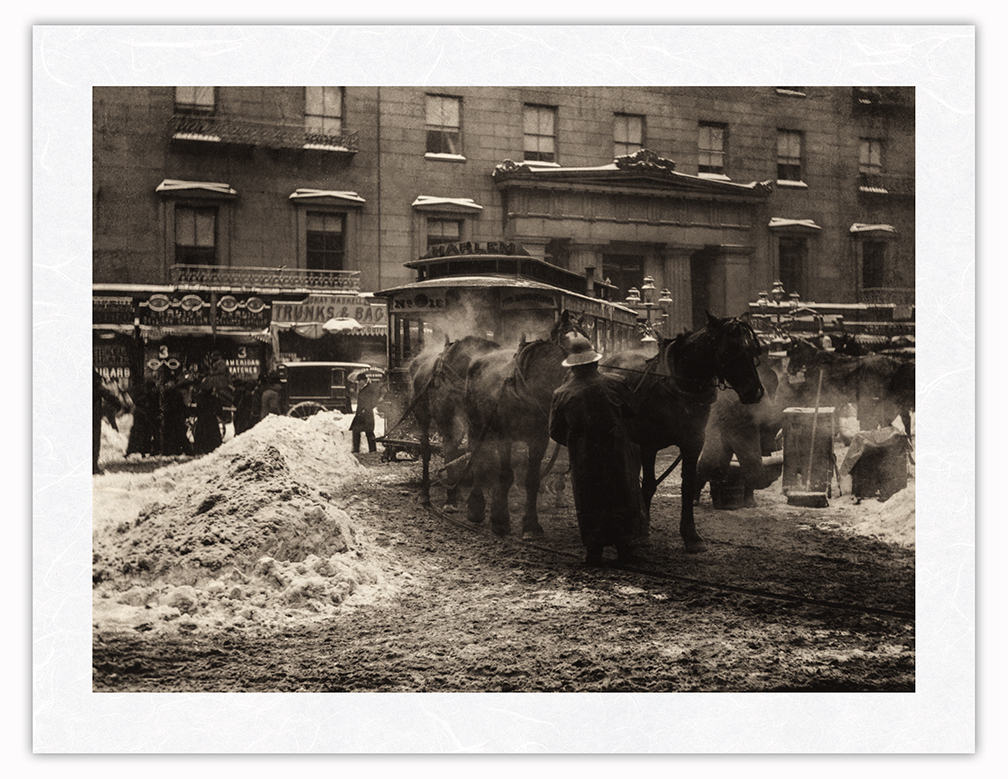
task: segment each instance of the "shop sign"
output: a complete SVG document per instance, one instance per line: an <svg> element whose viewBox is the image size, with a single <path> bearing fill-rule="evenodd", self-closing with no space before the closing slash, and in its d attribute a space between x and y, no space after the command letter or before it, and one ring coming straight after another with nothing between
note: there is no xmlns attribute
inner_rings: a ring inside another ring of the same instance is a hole
<svg viewBox="0 0 1008 779"><path fill-rule="evenodd" d="M420 259L428 259L442 257L480 255L517 255L528 256L528 252L519 244L511 242L491 242L482 243L478 242L468 242L439 244L432 246L428 252Z"/></svg>
<svg viewBox="0 0 1008 779"><path fill-rule="evenodd" d="M93 324L133 324L135 313L134 303L132 297L93 297Z"/></svg>
<svg viewBox="0 0 1008 779"><path fill-rule="evenodd" d="M365 327L386 324L386 307L384 303L368 298L352 295L311 295L303 301L299 302L274 301L272 305L272 322L278 324L324 324L333 318L352 318Z"/></svg>
<svg viewBox="0 0 1008 779"><path fill-rule="evenodd" d="M183 326L206 326L210 324L209 311L209 304L196 294L186 294L180 298L168 296L160 293L151 296L147 301L140 301L138 308L139 318L142 325L160 327Z"/></svg>
<svg viewBox="0 0 1008 779"><path fill-rule="evenodd" d="M444 309L446 306L446 298L441 294L435 293L416 292L394 297L391 302L393 311L397 312L402 312L421 311L433 309Z"/></svg>
<svg viewBox="0 0 1008 779"><path fill-rule="evenodd" d="M243 299L239 299L231 295L226 295L217 300L216 325L223 327L236 327L260 330L268 327L270 320L270 309L261 298L254 296Z"/></svg>

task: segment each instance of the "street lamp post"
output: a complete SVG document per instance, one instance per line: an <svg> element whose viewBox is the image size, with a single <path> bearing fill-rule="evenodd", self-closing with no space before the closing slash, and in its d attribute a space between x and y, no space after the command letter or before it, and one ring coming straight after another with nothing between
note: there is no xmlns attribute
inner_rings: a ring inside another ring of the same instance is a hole
<svg viewBox="0 0 1008 779"><path fill-rule="evenodd" d="M764 291L758 292L757 303L761 314L771 330L772 345L781 346L790 339L790 329L793 318L799 306L800 295L796 292L787 293L781 281L777 280L773 283L770 293ZM774 318L770 320L770 311L772 305Z"/></svg>
<svg viewBox="0 0 1008 779"><path fill-rule="evenodd" d="M671 294L667 288L663 289L656 302L655 297L656 288L652 276L646 276L639 292L636 287L630 289L626 298L626 304L640 314L644 313L644 321L638 323L643 333L641 343L649 346L658 342L655 334L662 336L661 328L668 320L672 307L673 301Z"/></svg>

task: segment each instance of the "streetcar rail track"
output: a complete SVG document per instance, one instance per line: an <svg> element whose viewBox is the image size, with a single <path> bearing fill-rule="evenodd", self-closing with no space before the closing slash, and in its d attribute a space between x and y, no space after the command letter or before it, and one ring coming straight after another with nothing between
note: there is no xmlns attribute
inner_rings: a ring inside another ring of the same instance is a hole
<svg viewBox="0 0 1008 779"><path fill-rule="evenodd" d="M657 581L683 583L715 590L802 606L820 608L835 611L850 612L893 619L915 621L915 613L910 611L814 598L790 593L775 592L768 589L740 586L693 577L656 569L639 563L618 563L614 561L606 561L605 569L638 576ZM576 561L582 560L584 553L568 551L516 536L499 537L493 534L482 525L454 518L449 513L428 505L427 510L442 521L470 532L521 548L531 549Z"/></svg>

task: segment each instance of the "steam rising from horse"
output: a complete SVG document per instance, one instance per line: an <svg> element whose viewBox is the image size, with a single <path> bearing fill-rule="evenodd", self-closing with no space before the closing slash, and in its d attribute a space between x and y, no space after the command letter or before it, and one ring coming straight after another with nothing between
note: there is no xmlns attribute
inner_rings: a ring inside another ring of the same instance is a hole
<svg viewBox="0 0 1008 779"><path fill-rule="evenodd" d="M486 511L485 491L490 491L490 515L492 531L501 537L510 533L508 495L513 482L512 449L516 442L524 442L528 449L525 482L525 506L522 523L523 537L542 537L543 531L538 519L537 500L541 482L541 465L549 442L548 431L549 414L553 392L567 378L567 369L561 365L568 352L567 344L571 335L579 331L579 325L564 312L547 339L526 342L524 336L516 352L500 350L474 358L468 370L465 398L471 461L468 466L473 482L467 503L467 516L474 523L482 522Z"/></svg>
<svg viewBox="0 0 1008 779"><path fill-rule="evenodd" d="M443 459L446 465L455 461L463 454L467 422L463 409L466 375L474 357L500 349L500 345L493 341L475 336L466 336L454 342L447 341L444 350L439 354L421 354L409 364L414 416L419 426L422 464L421 502L426 506L430 503L430 470L431 448L430 439L432 426L441 438ZM449 468L446 507L456 507L459 486L453 483L453 474Z"/></svg>
<svg viewBox="0 0 1008 779"><path fill-rule="evenodd" d="M695 526L693 505L697 476L697 464L704 442L706 425L719 386L731 386L744 404L758 403L765 393L757 369L757 358L760 348L758 339L749 324L735 318L720 319L707 313L707 326L696 332L679 334L674 340L662 339L657 356L649 359L639 351L622 352L602 361L602 368L623 376L634 389L639 404L637 438L640 444L643 473L642 487L647 511L646 526L650 518L650 505L656 489L655 463L657 452L671 446L679 447L682 460L682 490L680 534L689 553L701 552L706 546Z"/></svg>

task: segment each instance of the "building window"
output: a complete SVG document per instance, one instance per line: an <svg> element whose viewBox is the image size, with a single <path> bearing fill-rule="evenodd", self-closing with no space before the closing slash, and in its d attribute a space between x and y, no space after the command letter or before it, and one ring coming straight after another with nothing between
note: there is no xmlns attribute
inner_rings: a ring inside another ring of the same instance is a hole
<svg viewBox="0 0 1008 779"><path fill-rule="evenodd" d="M175 110L183 112L192 112L209 113L215 110L215 87L175 87Z"/></svg>
<svg viewBox="0 0 1008 779"><path fill-rule="evenodd" d="M343 87L310 86L305 88L305 128L307 133L334 136L340 135L343 130Z"/></svg>
<svg viewBox="0 0 1008 779"><path fill-rule="evenodd" d="M701 122L698 129L698 172L702 173L723 175L725 171L725 145L727 130L724 124L708 123Z"/></svg>
<svg viewBox="0 0 1008 779"><path fill-rule="evenodd" d="M644 147L644 117L639 115L614 114L614 157L630 155Z"/></svg>
<svg viewBox="0 0 1008 779"><path fill-rule="evenodd" d="M872 139L862 138L860 141L860 149L859 172L863 175L876 176L882 174L882 142L877 139Z"/></svg>
<svg viewBox="0 0 1008 779"><path fill-rule="evenodd" d="M778 277L788 293L797 292L802 299L808 299L808 288L806 274L807 242L805 238L789 236L780 236L778 240Z"/></svg>
<svg viewBox="0 0 1008 779"><path fill-rule="evenodd" d="M174 210L175 222L175 264L215 265L217 261L217 208L212 206L196 206L176 205Z"/></svg>
<svg viewBox="0 0 1008 779"><path fill-rule="evenodd" d="M426 95L426 153L433 154L461 155L461 102L459 98L434 95Z"/></svg>
<svg viewBox="0 0 1008 779"><path fill-rule="evenodd" d="M524 161L556 162L555 108L551 107L531 105L524 105Z"/></svg>
<svg viewBox="0 0 1008 779"><path fill-rule="evenodd" d="M862 257L861 280L863 288L876 288L885 286L886 272L886 244L882 241L862 241Z"/></svg>
<svg viewBox="0 0 1008 779"><path fill-rule="evenodd" d="M640 289L644 276L644 257L640 255L626 255L602 254L602 277L617 287L617 302L624 300L631 288Z"/></svg>
<svg viewBox="0 0 1008 779"><path fill-rule="evenodd" d="M801 162L802 144L802 134L796 131L784 130L778 130L777 159L777 181L793 181L797 182L802 180Z"/></svg>
<svg viewBox="0 0 1008 779"><path fill-rule="evenodd" d="M429 217L426 221L427 250L429 251L434 246L442 244L457 243L461 242L462 220Z"/></svg>
<svg viewBox="0 0 1008 779"><path fill-rule="evenodd" d="M344 269L345 242L345 214L309 211L306 215L306 262L308 270L328 270L332 271Z"/></svg>

